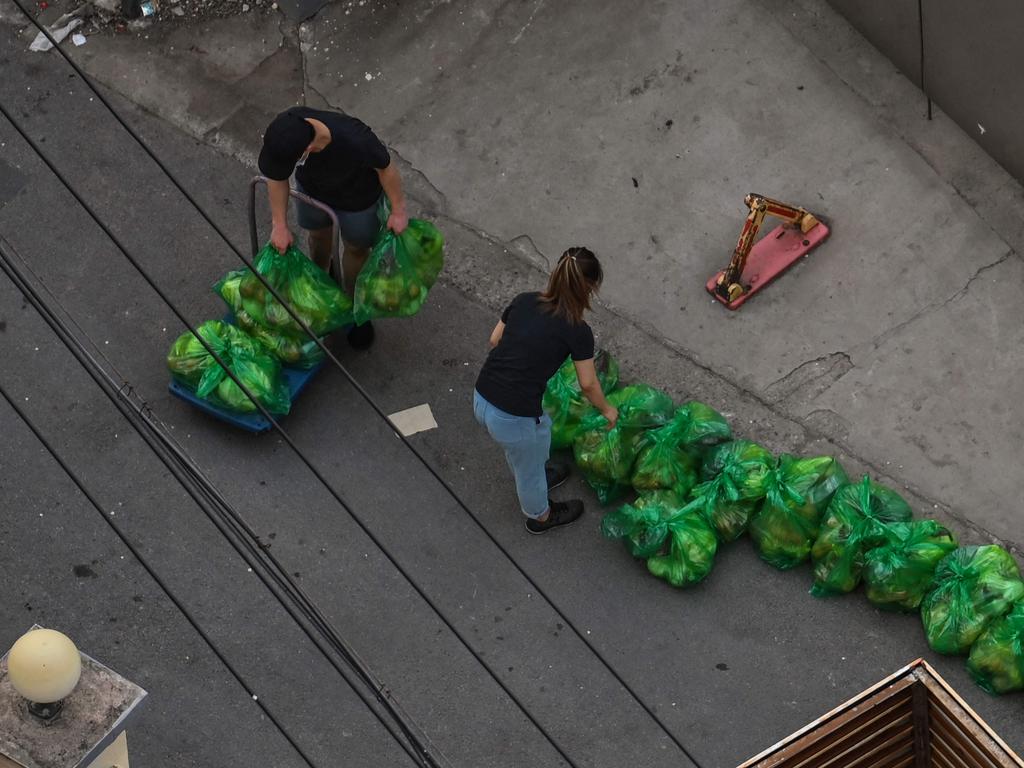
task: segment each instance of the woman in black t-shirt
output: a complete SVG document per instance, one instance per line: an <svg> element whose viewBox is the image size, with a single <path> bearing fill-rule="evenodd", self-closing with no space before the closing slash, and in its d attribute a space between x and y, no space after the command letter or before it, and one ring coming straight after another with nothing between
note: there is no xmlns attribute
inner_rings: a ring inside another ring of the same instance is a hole
<svg viewBox="0 0 1024 768"><path fill-rule="evenodd" d="M590 307L590 298L599 288L604 277L599 261L589 249L575 246L562 255L543 293L521 293L509 304L489 338L492 348L479 375L474 391L474 412L477 420L502 447L515 478L516 488L528 532L537 534L574 521L583 513L583 502L576 499L561 503L548 499L548 489L562 483L569 476L567 467L547 464L550 452L551 420L542 410L542 398L547 382L568 356L573 359L582 392L608 420L610 429L617 422L618 412L606 401L594 369L594 335L582 316Z"/></svg>

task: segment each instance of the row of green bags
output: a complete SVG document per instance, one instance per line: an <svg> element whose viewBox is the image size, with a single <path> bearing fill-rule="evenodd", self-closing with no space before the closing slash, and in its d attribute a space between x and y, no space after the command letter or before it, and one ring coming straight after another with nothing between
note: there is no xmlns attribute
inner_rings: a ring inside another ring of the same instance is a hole
<svg viewBox="0 0 1024 768"><path fill-rule="evenodd" d="M779 568L792 568L810 559L815 567L812 593L820 597L850 592L863 582L867 599L883 610L920 611L929 646L939 653L969 654L968 669L981 686L995 694L1024 689L1024 587L1014 558L999 546L961 547L949 531L934 520L912 520L911 509L898 493L866 477L852 484L840 463L831 457L799 458L787 455L776 458L760 445L742 439L721 443L730 436L726 420L702 403L688 403L670 415L664 394L642 384L608 392L610 401L627 412L621 428L610 430L572 385L575 375L568 361L546 392L548 412L558 415L565 434L573 434L575 458L603 504L632 487L638 499L604 515L600 526L605 537L622 540L633 557L644 560L650 573L679 588L695 584L710 573L719 542L732 541L748 530L762 558ZM695 416L701 436L686 431Z"/></svg>
<svg viewBox="0 0 1024 768"><path fill-rule="evenodd" d="M239 328L221 321L211 320L203 323L196 329L199 335L243 385L271 414L287 415L291 403L289 389L281 371L281 364L263 346ZM194 333L188 332L179 337L172 345L167 356L167 365L174 379L202 398L231 410L246 413L256 412L258 408L218 362Z"/></svg>

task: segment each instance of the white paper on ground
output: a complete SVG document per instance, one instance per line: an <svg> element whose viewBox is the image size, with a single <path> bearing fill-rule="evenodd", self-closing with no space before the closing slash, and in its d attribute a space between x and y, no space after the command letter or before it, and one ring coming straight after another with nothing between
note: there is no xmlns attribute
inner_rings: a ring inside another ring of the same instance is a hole
<svg viewBox="0 0 1024 768"><path fill-rule="evenodd" d="M83 23L82 18L74 18L64 26L59 28L50 27L49 31L51 35L57 43L62 42L72 31ZM29 50L36 52L44 52L50 50L53 46L43 32L39 32L33 41L30 45Z"/></svg>
<svg viewBox="0 0 1024 768"><path fill-rule="evenodd" d="M72 37L72 41L75 46L81 46L86 44L87 40L86 36L79 33L75 33Z"/></svg>
<svg viewBox="0 0 1024 768"><path fill-rule="evenodd" d="M411 435L438 427L431 410L429 404L423 404L391 414L387 417L392 424L402 435L407 437Z"/></svg>

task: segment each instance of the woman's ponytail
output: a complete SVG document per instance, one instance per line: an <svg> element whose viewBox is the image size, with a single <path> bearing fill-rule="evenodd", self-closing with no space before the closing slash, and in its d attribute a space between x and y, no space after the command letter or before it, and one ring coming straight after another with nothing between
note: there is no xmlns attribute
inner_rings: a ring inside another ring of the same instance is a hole
<svg viewBox="0 0 1024 768"><path fill-rule="evenodd" d="M549 278L548 286L540 298L543 307L553 314L563 317L573 324L583 323L583 312L590 309L590 295L598 290L603 280L603 270L596 256L588 248L576 246L566 250L562 255Z"/></svg>

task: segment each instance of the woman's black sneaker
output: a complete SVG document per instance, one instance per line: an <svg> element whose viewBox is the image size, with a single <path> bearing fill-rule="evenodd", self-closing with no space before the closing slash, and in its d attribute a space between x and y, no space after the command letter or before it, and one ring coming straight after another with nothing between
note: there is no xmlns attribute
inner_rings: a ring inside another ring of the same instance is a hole
<svg viewBox="0 0 1024 768"><path fill-rule="evenodd" d="M570 474L570 470L566 464L552 461L548 461L545 465L545 470L547 485L549 490L557 487L564 483L568 478Z"/></svg>
<svg viewBox="0 0 1024 768"><path fill-rule="evenodd" d="M549 501L549 512L548 519L543 522L529 517L525 523L526 530L532 534L542 534L556 527L567 525L577 520L584 512L583 501L576 499L563 502Z"/></svg>
<svg viewBox="0 0 1024 768"><path fill-rule="evenodd" d="M347 337L349 345L353 348L359 350L364 350L370 347L373 343L375 336L375 332L371 322L368 321L360 325L353 326L349 331Z"/></svg>

